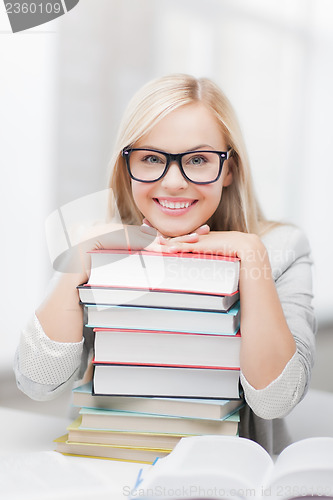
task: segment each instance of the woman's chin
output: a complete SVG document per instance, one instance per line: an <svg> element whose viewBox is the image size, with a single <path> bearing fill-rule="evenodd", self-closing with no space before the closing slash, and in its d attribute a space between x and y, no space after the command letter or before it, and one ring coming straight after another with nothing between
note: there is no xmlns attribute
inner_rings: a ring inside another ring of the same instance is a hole
<svg viewBox="0 0 333 500"><path fill-rule="evenodd" d="M154 226L161 235L165 237L170 238L182 236L195 232L198 226L188 221L183 221L183 224L178 224L158 223Z"/></svg>
<svg viewBox="0 0 333 500"><path fill-rule="evenodd" d="M186 235L191 233L195 231L195 228L189 228L189 229L184 231L184 229L178 231L176 230L169 230L165 228L161 229L157 228L161 235L166 238L172 238Z"/></svg>

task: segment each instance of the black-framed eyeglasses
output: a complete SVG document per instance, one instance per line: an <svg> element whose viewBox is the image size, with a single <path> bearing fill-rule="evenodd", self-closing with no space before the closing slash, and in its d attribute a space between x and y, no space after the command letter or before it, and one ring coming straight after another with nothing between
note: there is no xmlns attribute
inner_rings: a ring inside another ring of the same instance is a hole
<svg viewBox="0 0 333 500"><path fill-rule="evenodd" d="M177 162L182 175L189 181L196 184L209 184L217 181L221 174L224 161L229 158L231 150L225 151L199 150L176 154L173 154L153 149L141 148L125 148L122 152L122 156L125 158L127 167L130 177L134 180L147 183L156 182L165 176L172 162Z"/></svg>

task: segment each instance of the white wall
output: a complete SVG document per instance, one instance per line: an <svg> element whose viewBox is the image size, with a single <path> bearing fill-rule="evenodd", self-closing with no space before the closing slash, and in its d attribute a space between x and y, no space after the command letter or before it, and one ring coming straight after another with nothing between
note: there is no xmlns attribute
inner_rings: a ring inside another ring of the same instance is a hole
<svg viewBox="0 0 333 500"><path fill-rule="evenodd" d="M2 326L0 336L5 345L0 354L0 360L5 364L11 361L20 328L42 296L51 271L44 236L44 222L48 214L61 204L103 188L106 181L106 167L122 112L133 92L150 78L178 70L212 78L225 90L237 110L249 150L259 199L268 217L296 222L305 229L310 239L316 263L316 306L321 320L333 320L331 250L333 246L332 227L332 182L333 160L331 149L333 102L331 91L333 87L333 6L330 0L166 0L80 0L79 4L68 14L44 26L14 35L9 33L9 23L0 7L0 37L1 173L1 198Z"/></svg>
<svg viewBox="0 0 333 500"><path fill-rule="evenodd" d="M0 191L1 235L0 255L1 269L1 296L0 363L1 369L10 366L18 339L19 331L42 297L44 288L48 280L50 270L48 265L44 233L44 223L53 201L53 166L54 146L53 142L54 118L54 85L55 35L51 33L24 33L15 35L8 33L9 25L4 12L0 9L0 66L1 70L0 87L0 135L1 139L0 154L1 174Z"/></svg>

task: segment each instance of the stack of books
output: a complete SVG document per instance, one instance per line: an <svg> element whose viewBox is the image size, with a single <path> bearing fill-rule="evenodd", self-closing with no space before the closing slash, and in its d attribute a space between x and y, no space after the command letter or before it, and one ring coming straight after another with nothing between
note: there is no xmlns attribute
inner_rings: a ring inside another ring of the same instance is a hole
<svg viewBox="0 0 333 500"><path fill-rule="evenodd" d="M92 269L89 282L79 287L80 300L88 310L88 326L93 329L95 337L94 373L92 383L73 390L73 403L81 408L79 417L68 429L68 434L57 440L57 450L66 453L137 461L149 463L168 454L183 436L213 434L238 435L239 410L243 403L239 393L240 310L238 297L239 260L213 255L191 254L161 254L144 251L134 252L101 250L91 253Z"/></svg>

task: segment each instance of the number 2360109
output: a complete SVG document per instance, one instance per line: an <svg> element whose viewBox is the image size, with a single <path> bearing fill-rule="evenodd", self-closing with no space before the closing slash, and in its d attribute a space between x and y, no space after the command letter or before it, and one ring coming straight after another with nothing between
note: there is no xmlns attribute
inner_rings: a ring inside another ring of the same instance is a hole
<svg viewBox="0 0 333 500"><path fill-rule="evenodd" d="M62 7L61 3L55 2L56 3L47 2L49 3L35 2L25 2L21 3L15 2L8 2L4 5L8 14L52 14L52 13L57 14L62 13Z"/></svg>

